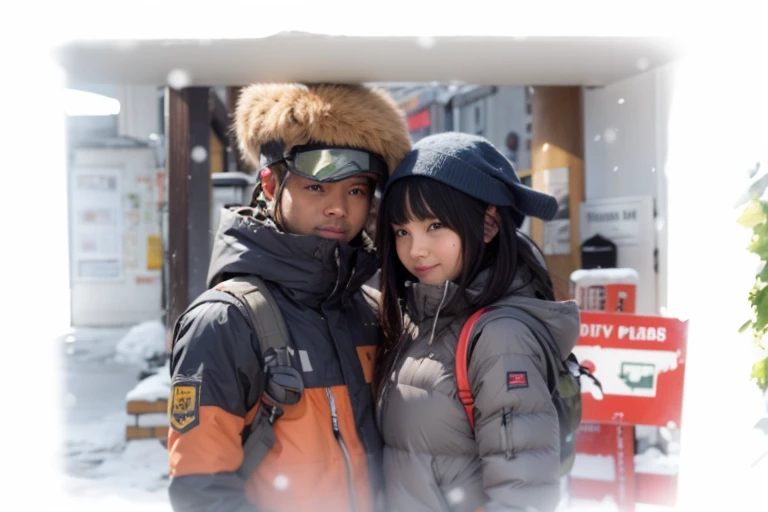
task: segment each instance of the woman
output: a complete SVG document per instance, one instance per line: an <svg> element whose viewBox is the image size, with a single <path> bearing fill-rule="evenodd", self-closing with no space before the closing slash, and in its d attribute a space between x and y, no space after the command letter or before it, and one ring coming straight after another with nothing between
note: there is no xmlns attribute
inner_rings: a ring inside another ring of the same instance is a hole
<svg viewBox="0 0 768 512"><path fill-rule="evenodd" d="M505 157L484 138L460 133L444 133L422 139L391 176L382 198L378 226L378 245L382 260L382 324L387 338L377 355L378 422L385 441L384 466L389 510L401 512L499 510L554 511L559 500L560 440L558 417L550 392L552 379L545 350L534 334L543 328L555 339L562 355L568 355L578 339L579 315L575 302L555 302L551 280L534 243L516 231L526 214L548 220L558 211L555 199L523 186ZM474 429L457 394L455 363L457 341L464 322L474 311L503 302L532 315L527 322L495 312L475 338L468 365L468 381L475 400Z"/></svg>

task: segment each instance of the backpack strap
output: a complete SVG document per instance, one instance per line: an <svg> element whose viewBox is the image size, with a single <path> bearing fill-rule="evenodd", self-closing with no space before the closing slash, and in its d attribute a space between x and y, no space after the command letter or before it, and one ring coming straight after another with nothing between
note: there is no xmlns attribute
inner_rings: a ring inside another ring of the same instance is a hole
<svg viewBox="0 0 768 512"><path fill-rule="evenodd" d="M219 284L212 291L230 297L247 318L256 334L263 362L264 382L259 409L250 425L245 425L242 434L244 458L237 472L244 478L248 478L263 460L275 443L273 424L284 413L283 406L298 403L303 394L304 386L301 374L292 366L288 352L290 341L290 336L276 300L264 282L254 274L232 278Z"/></svg>
<svg viewBox="0 0 768 512"><path fill-rule="evenodd" d="M273 351L282 355L287 348L290 337L277 303L265 283L259 277L252 275L234 277L219 284L214 289L228 293L246 304L247 318L249 318L258 338L262 354L266 357L268 352ZM287 364L287 358L282 363Z"/></svg>
<svg viewBox="0 0 768 512"><path fill-rule="evenodd" d="M457 383L459 398L464 407L467 417L472 428L474 431L474 418L473 414L475 401L471 391L468 379L468 357L470 341L470 335L475 325L479 319L489 308L485 308L478 311L471 315L464 324L460 333L459 339L456 351L455 364L456 365L455 372Z"/></svg>

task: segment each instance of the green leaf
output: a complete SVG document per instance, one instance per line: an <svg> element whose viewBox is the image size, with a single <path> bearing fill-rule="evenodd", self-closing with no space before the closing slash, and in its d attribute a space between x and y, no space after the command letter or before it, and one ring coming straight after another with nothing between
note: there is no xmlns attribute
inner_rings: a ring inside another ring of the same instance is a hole
<svg viewBox="0 0 768 512"><path fill-rule="evenodd" d="M768 222L764 222L753 226L753 238L755 237L761 239L765 239L768 235Z"/></svg>
<svg viewBox="0 0 768 512"><path fill-rule="evenodd" d="M752 320L747 320L739 329L738 331L740 334L745 332L752 324Z"/></svg>
<svg viewBox="0 0 768 512"><path fill-rule="evenodd" d="M758 275L758 279L759 279L764 283L768 283L768 265L764 265L761 271Z"/></svg>
<svg viewBox="0 0 768 512"><path fill-rule="evenodd" d="M762 391L766 391L768 388L768 357L753 365L752 370L751 377L757 380L758 385Z"/></svg>
<svg viewBox="0 0 768 512"><path fill-rule="evenodd" d="M768 214L762 207L761 203L753 199L738 218L737 222L743 226L749 228L753 228L761 223L765 223L768 219Z"/></svg>
<svg viewBox="0 0 768 512"><path fill-rule="evenodd" d="M755 309L754 330L758 332L765 330L768 325L768 286L763 286L760 290L755 293L751 300L753 308Z"/></svg>
<svg viewBox="0 0 768 512"><path fill-rule="evenodd" d="M762 234L753 237L752 241L748 247L748 250L756 254L763 260L768 260L768 233L764 236Z"/></svg>
<svg viewBox="0 0 768 512"><path fill-rule="evenodd" d="M740 327L739 332L743 333L751 328L754 344L758 347L765 349L764 339L768 339L768 263L768 221L768 201L761 201L753 200L745 209L737 221L743 226L752 228L752 238L748 247L749 251L759 256L764 263L757 273L748 297L754 317L746 322ZM768 391L768 356L753 366L751 376L756 379L759 387L763 392Z"/></svg>

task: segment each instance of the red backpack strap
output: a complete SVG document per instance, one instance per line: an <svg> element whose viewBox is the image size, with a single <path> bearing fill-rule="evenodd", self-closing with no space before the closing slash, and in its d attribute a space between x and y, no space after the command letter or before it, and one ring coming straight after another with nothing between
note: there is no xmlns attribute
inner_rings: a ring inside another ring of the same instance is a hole
<svg viewBox="0 0 768 512"><path fill-rule="evenodd" d="M478 319L487 311L487 307L476 312L469 317L462 328L457 345L455 361L456 365L455 372L458 390L458 395L465 409L470 425L474 431L474 419L473 415L474 405L474 398L471 391L468 379L468 351L471 332Z"/></svg>

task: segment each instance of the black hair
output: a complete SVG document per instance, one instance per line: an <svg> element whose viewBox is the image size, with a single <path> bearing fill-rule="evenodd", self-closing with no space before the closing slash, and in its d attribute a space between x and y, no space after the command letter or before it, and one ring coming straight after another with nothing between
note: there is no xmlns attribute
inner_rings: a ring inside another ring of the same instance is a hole
<svg viewBox="0 0 768 512"><path fill-rule="evenodd" d="M444 226L458 234L462 244L462 259L464 263L461 273L455 281L459 288L452 300L460 300L466 290L483 270L489 269L488 284L466 309L475 311L493 303L509 293L509 289L521 267L531 277L523 286L532 287L536 296L544 300L555 300L551 278L534 253L535 243L523 241L514 220L515 210L511 207L496 207L499 219L497 235L488 243L484 242L484 221L489 205L439 181L420 176L415 176L396 181L381 202L377 228L377 245L380 257L382 297L380 320L385 339L377 351L376 382L380 383L391 361L389 357L405 334L402 303L405 297L405 281L418 281L402 264L396 254L393 224L402 225L414 220L439 219Z"/></svg>

